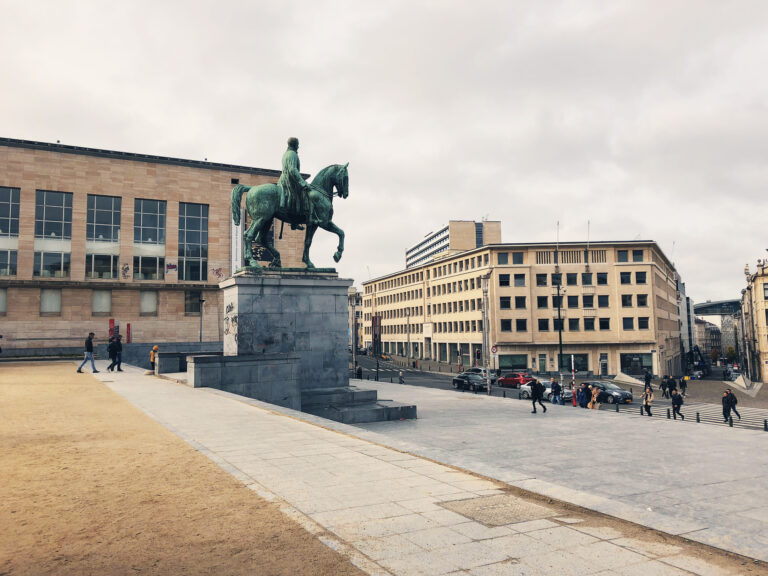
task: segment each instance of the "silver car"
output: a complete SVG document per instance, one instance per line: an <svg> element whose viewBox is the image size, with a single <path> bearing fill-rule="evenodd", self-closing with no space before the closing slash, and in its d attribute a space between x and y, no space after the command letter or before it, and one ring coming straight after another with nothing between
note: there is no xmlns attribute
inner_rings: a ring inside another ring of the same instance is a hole
<svg viewBox="0 0 768 576"><path fill-rule="evenodd" d="M521 385L519 389L522 399L531 399L531 383ZM543 398L551 402L552 398L551 382L542 382L545 388L543 395ZM563 386L562 397L564 401L570 401L572 398L572 392L569 387Z"/></svg>

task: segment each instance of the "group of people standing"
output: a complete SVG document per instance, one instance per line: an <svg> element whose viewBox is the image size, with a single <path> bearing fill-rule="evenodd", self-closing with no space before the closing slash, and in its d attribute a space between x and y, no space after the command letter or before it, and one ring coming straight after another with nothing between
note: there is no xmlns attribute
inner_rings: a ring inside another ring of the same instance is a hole
<svg viewBox="0 0 768 576"><path fill-rule="evenodd" d="M594 409L596 410L600 408L600 404L599 399L600 389L595 386L587 386L586 383L582 383L574 396L574 402L578 404L581 408L590 409Z"/></svg>

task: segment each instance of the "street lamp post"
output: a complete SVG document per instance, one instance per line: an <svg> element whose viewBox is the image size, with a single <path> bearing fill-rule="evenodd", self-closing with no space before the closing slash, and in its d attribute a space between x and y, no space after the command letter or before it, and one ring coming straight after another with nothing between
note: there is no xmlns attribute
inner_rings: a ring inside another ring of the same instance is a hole
<svg viewBox="0 0 768 576"><path fill-rule="evenodd" d="M201 297L199 300L200 308L200 315L199 336L199 342L202 343L203 327L203 305L205 301L206 300Z"/></svg>
<svg viewBox="0 0 768 576"><path fill-rule="evenodd" d="M348 298L352 312L352 322L351 335L352 347L353 367L353 371L356 371L357 367L357 332L356 305L357 291L353 286L348 289Z"/></svg>
<svg viewBox="0 0 768 576"><path fill-rule="evenodd" d="M488 395L491 395L490 357L489 348L488 304L489 281L491 276L491 271L489 273L481 277L482 284L483 298L482 321L483 321L482 344L484 358L483 360L486 370L486 382Z"/></svg>
<svg viewBox="0 0 768 576"><path fill-rule="evenodd" d="M411 353L410 330L410 307L406 308L407 328L407 346L406 357L407 361L410 361Z"/></svg>
<svg viewBox="0 0 768 576"><path fill-rule="evenodd" d="M562 373L563 345L562 337L563 327L563 321L561 313L562 303L562 295L565 294L565 290L561 290L561 285L562 279L556 284L557 292L557 300L558 322L558 330L559 352L557 367L561 386L562 384Z"/></svg>

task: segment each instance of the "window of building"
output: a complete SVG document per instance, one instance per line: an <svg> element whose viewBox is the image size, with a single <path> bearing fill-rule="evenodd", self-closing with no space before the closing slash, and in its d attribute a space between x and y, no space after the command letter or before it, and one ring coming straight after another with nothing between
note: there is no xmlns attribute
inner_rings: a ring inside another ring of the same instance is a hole
<svg viewBox="0 0 768 576"><path fill-rule="evenodd" d="M764 299L767 300L768 300L768 282L765 282L763 285Z"/></svg>
<svg viewBox="0 0 768 576"><path fill-rule="evenodd" d="M622 307L632 307L632 295L623 294L621 297Z"/></svg>
<svg viewBox="0 0 768 576"><path fill-rule="evenodd" d="M0 237L18 237L19 231L19 223L20 189L0 186Z"/></svg>
<svg viewBox="0 0 768 576"><path fill-rule="evenodd" d="M72 193L38 190L36 191L35 238L58 239L71 239L72 213Z"/></svg>
<svg viewBox="0 0 768 576"><path fill-rule="evenodd" d="M640 307L647 307L648 305L648 295L646 294L638 294L637 296L636 294L637 302L637 306Z"/></svg>
<svg viewBox="0 0 768 576"><path fill-rule="evenodd" d="M583 306L585 308L594 308L594 295L584 295L582 296Z"/></svg>
<svg viewBox="0 0 768 576"><path fill-rule="evenodd" d="M566 353L561 356L558 353L558 361L561 371L571 372L572 367L575 372L586 372L589 370L588 363L588 354L572 354ZM573 358L573 364L571 363Z"/></svg>
<svg viewBox="0 0 768 576"><path fill-rule="evenodd" d="M208 231L208 205L203 204L183 203L179 203L179 247L178 251L179 259L179 280L192 281L207 281Z"/></svg>
<svg viewBox="0 0 768 576"><path fill-rule="evenodd" d="M149 256L135 256L133 260L133 278L137 280L158 280L164 278L164 270L165 262L164 258Z"/></svg>
<svg viewBox="0 0 768 576"><path fill-rule="evenodd" d="M196 290L192 291L185 291L185 314L190 315L200 315L201 308L202 292L203 291Z"/></svg>
<svg viewBox="0 0 768 576"><path fill-rule="evenodd" d="M553 330L556 331L560 331L564 330L564 319L560 318L560 319L555 318L554 320L553 318Z"/></svg>
<svg viewBox="0 0 768 576"><path fill-rule="evenodd" d="M33 275L43 277L56 277L60 278L69 277L70 273L70 253L54 252L34 252Z"/></svg>
<svg viewBox="0 0 768 576"><path fill-rule="evenodd" d="M549 319L543 318L545 319L538 319L538 330L541 331L549 331Z"/></svg>
<svg viewBox="0 0 768 576"><path fill-rule="evenodd" d="M140 291L140 316L156 316L158 312L158 293L155 291Z"/></svg>
<svg viewBox="0 0 768 576"><path fill-rule="evenodd" d="M40 294L40 315L56 316L61 315L61 299L62 293L61 289L41 289Z"/></svg>
<svg viewBox="0 0 768 576"><path fill-rule="evenodd" d="M134 243L139 244L165 244L166 220L166 201L143 199L134 199Z"/></svg>
<svg viewBox="0 0 768 576"><path fill-rule="evenodd" d="M93 290L92 295L92 315L109 315L111 312L111 298L112 294L111 290Z"/></svg>
<svg viewBox="0 0 768 576"><path fill-rule="evenodd" d="M505 296L507 297L500 297L500 309L511 309L511 297Z"/></svg>
<svg viewBox="0 0 768 576"><path fill-rule="evenodd" d="M553 296L552 299L552 307L555 308L562 307L563 297L564 296Z"/></svg>
<svg viewBox="0 0 768 576"><path fill-rule="evenodd" d="M120 237L121 215L121 197L93 195L87 195L87 210L86 239L90 241L119 242Z"/></svg>
<svg viewBox="0 0 768 576"><path fill-rule="evenodd" d="M567 273L566 276L566 284L569 286L573 286L577 285L578 275L577 273Z"/></svg>
<svg viewBox="0 0 768 576"><path fill-rule="evenodd" d="M632 252L633 262L643 262L643 250L633 250Z"/></svg>
<svg viewBox="0 0 768 576"><path fill-rule="evenodd" d="M507 286L506 287L510 286L510 275L508 274L500 274L499 277L499 286L503 287Z"/></svg>
<svg viewBox="0 0 768 576"><path fill-rule="evenodd" d="M512 330L512 320L508 319L502 319L501 322L501 331L504 332L511 332Z"/></svg>
<svg viewBox="0 0 768 576"><path fill-rule="evenodd" d="M556 286L561 285L562 281L562 274L558 273L554 273L552 274L551 275L551 282L552 286Z"/></svg>
<svg viewBox="0 0 768 576"><path fill-rule="evenodd" d="M516 296L515 299L515 308L518 309L525 309L526 307L526 296Z"/></svg>
<svg viewBox="0 0 768 576"><path fill-rule="evenodd" d="M598 295L598 307L602 308L606 308L609 307L609 295Z"/></svg>
<svg viewBox="0 0 768 576"><path fill-rule="evenodd" d="M501 252L497 253L497 264L502 265L507 265L508 263L508 253L504 252Z"/></svg>
<svg viewBox="0 0 768 576"><path fill-rule="evenodd" d="M636 284L646 284L646 272L636 272L635 274Z"/></svg>
<svg viewBox="0 0 768 576"><path fill-rule="evenodd" d="M623 329L626 330L634 330L634 318L632 317L623 317L622 319Z"/></svg>
<svg viewBox="0 0 768 576"><path fill-rule="evenodd" d="M626 374L635 375L642 375L647 369L650 373L653 369L653 355L649 353L645 354L631 353L629 354L620 354L620 361L621 371Z"/></svg>
<svg viewBox="0 0 768 576"><path fill-rule="evenodd" d="M515 321L516 327L516 331L519 332L526 332L527 330L527 319L516 319Z"/></svg>
<svg viewBox="0 0 768 576"><path fill-rule="evenodd" d="M587 331L594 331L595 329L595 318L584 318L584 330Z"/></svg>
<svg viewBox="0 0 768 576"><path fill-rule="evenodd" d="M578 303L579 297L574 295L569 295L567 298L568 308L578 308Z"/></svg>
<svg viewBox="0 0 768 576"><path fill-rule="evenodd" d="M580 323L579 318L569 318L568 321L568 330L571 331L579 331L580 327Z"/></svg>
<svg viewBox="0 0 768 576"><path fill-rule="evenodd" d="M512 255L512 263L515 265L522 265L523 263L523 253L521 252L513 252Z"/></svg>
<svg viewBox="0 0 768 576"><path fill-rule="evenodd" d="M624 285L629 284L631 284L631 272L621 272L620 275L620 283Z"/></svg>
<svg viewBox="0 0 768 576"><path fill-rule="evenodd" d="M514 277L514 286L517 287L525 287L526 283L525 281L526 279L525 274L515 274Z"/></svg>
<svg viewBox="0 0 768 576"><path fill-rule="evenodd" d="M591 286L593 281L593 278L592 273L582 273L582 285L587 286Z"/></svg>
<svg viewBox="0 0 768 576"><path fill-rule="evenodd" d="M17 250L4 250L0 249L0 276L12 276L17 275Z"/></svg>
<svg viewBox="0 0 768 576"><path fill-rule="evenodd" d="M638 329L641 330L648 330L649 328L649 318L647 317L638 317Z"/></svg>
<svg viewBox="0 0 768 576"><path fill-rule="evenodd" d="M547 275L545 274L536 274L536 285L539 286L546 286L548 285L547 280Z"/></svg>
<svg viewBox="0 0 768 576"><path fill-rule="evenodd" d="M607 285L608 283L608 277L607 273L603 272L598 272L596 276L597 276L597 285Z"/></svg>
<svg viewBox="0 0 768 576"><path fill-rule="evenodd" d="M610 330L610 318L604 317L603 318L599 318L599 329L602 330Z"/></svg>
<svg viewBox="0 0 768 576"><path fill-rule="evenodd" d="M7 311L7 288L0 288L0 315L6 315Z"/></svg>
<svg viewBox="0 0 768 576"><path fill-rule="evenodd" d="M617 253L617 261L620 262L628 262L629 260L629 254L628 250L618 250Z"/></svg>
<svg viewBox="0 0 768 576"><path fill-rule="evenodd" d="M99 254L86 254L85 275L88 278L100 278L109 279L118 277L118 256Z"/></svg>
<svg viewBox="0 0 768 576"><path fill-rule="evenodd" d="M537 296L537 308L548 308L548 297L546 296Z"/></svg>

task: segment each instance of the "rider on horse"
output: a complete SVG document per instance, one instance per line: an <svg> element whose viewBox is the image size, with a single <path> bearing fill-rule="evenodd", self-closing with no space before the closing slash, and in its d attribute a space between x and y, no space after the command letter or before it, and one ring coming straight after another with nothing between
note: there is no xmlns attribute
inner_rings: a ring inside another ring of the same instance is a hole
<svg viewBox="0 0 768 576"><path fill-rule="evenodd" d="M298 138L292 137L288 139L288 148L282 158L282 171L277 184L280 189L280 207L288 213L304 220L310 225L319 223L313 216L308 195L311 187L302 177L300 171L300 161L297 153L299 145ZM302 226L298 223L291 223L291 229L303 230Z"/></svg>

